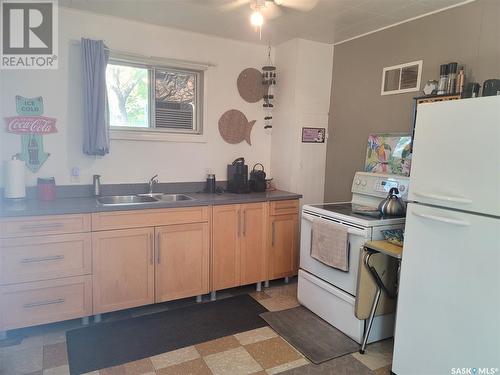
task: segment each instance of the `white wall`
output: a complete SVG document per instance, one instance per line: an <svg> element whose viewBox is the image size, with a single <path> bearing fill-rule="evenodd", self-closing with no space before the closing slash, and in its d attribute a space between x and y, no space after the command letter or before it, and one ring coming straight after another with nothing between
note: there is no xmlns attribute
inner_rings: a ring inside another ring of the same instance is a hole
<svg viewBox="0 0 500 375"><path fill-rule="evenodd" d="M272 144L271 166L277 187L281 189L299 192L304 195L302 204L323 202L324 192L324 173L326 161L326 144L310 144L301 142L302 127L319 127L328 128L333 57L333 45L297 39L278 45L275 50L276 62L278 69L278 80L276 110L274 116Z"/></svg>
<svg viewBox="0 0 500 375"><path fill-rule="evenodd" d="M90 184L92 174L103 174L103 183L144 182L152 175L158 172L161 182L200 181L204 180L207 168L212 169L218 180L226 180L226 165L239 156L244 156L251 168L256 161L262 163L270 171L271 137L264 129L262 103L251 104L241 100L236 87L237 76L244 68L251 67L259 68L266 63L267 46L213 37L110 17L60 8L59 41L59 69L54 71L45 70L19 71L0 71L0 97L3 116L15 115L15 94L27 97L44 96L44 115L57 118L58 134L44 136L45 150L52 154L37 174L27 173L27 185L36 185L36 177L55 176L57 184ZM80 47L73 42L83 37L102 39L112 49L143 55L213 63L217 65L207 71L207 92L206 121L203 126L207 136L207 143L179 143L112 140L110 154L103 157L87 157L81 152L83 127ZM225 111L233 108L241 110L249 120L257 120L252 132L252 147L244 143L233 145L225 143L220 136L217 127L219 117ZM20 136L6 133L0 130L1 160L7 160L12 155L20 151ZM81 167L81 176L79 180L71 179L70 174L72 167Z"/></svg>

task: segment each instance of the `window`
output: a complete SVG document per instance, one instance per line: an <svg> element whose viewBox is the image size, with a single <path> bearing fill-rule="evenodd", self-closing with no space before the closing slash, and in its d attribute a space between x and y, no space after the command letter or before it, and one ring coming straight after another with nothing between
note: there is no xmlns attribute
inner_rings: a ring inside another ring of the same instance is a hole
<svg viewBox="0 0 500 375"><path fill-rule="evenodd" d="M106 76L111 130L118 130L147 131L192 134L202 134L202 91L203 71L153 66L111 59L107 67Z"/></svg>
<svg viewBox="0 0 500 375"><path fill-rule="evenodd" d="M422 70L422 61L417 61L413 62L389 67L383 69L382 84L381 95L395 94L416 91L418 91L420 87L421 74Z"/></svg>

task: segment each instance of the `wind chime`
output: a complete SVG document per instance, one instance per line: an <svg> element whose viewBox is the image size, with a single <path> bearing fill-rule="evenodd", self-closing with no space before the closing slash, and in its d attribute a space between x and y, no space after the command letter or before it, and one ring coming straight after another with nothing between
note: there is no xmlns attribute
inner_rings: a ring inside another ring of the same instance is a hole
<svg viewBox="0 0 500 375"><path fill-rule="evenodd" d="M264 123L265 124L264 129L268 129L272 128L272 122L273 118L272 114L274 109L275 92L276 80L277 79L276 68L273 64L271 58L271 46L268 47L268 64L262 67L262 83L264 87L267 87L267 90L264 90L264 94L263 98L264 100L263 107L265 112Z"/></svg>

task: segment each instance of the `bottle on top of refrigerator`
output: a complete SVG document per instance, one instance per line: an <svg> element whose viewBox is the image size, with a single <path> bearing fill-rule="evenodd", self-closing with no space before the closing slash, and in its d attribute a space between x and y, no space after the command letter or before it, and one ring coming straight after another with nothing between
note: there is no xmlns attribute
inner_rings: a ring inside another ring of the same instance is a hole
<svg viewBox="0 0 500 375"><path fill-rule="evenodd" d="M455 93L456 85L456 81L457 69L458 65L456 62L452 62L448 64L448 76L447 93L449 94L453 94Z"/></svg>
<svg viewBox="0 0 500 375"><path fill-rule="evenodd" d="M447 90L448 74L448 64L443 64L441 65L440 66L440 78L438 83L438 87L437 94L439 95L446 94Z"/></svg>

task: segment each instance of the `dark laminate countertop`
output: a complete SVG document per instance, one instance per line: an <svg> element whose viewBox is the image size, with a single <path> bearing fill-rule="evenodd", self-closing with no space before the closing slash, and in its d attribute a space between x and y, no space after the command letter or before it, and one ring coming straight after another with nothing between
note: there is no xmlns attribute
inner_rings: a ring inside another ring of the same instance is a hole
<svg viewBox="0 0 500 375"><path fill-rule="evenodd" d="M127 205L119 205L105 206L98 204L95 197L62 198L47 202L39 201L35 199L28 199L16 202L4 200L0 202L0 217L14 217L44 215L88 213L112 211L121 211L163 208L186 207L246 203L283 200L292 199L300 199L302 195L279 190L261 193L238 194L228 193L217 194L197 193L183 193L196 199L188 201L146 203Z"/></svg>

